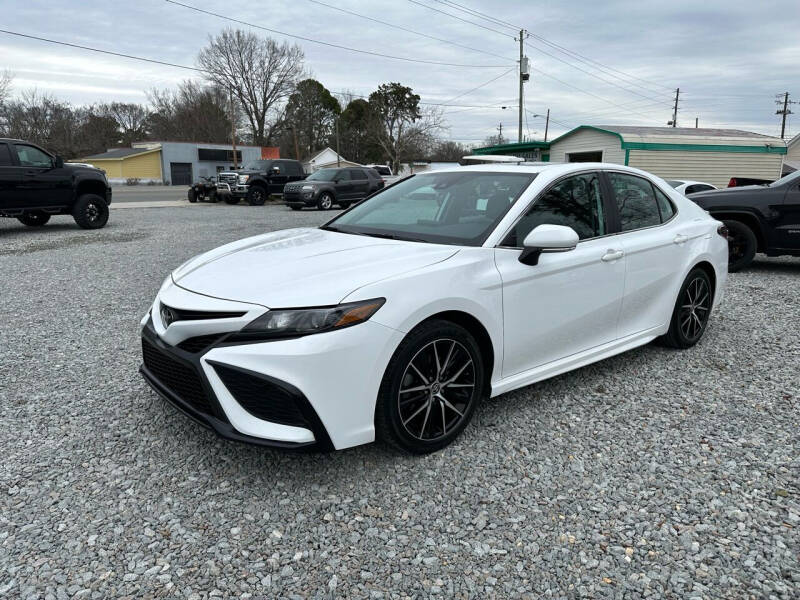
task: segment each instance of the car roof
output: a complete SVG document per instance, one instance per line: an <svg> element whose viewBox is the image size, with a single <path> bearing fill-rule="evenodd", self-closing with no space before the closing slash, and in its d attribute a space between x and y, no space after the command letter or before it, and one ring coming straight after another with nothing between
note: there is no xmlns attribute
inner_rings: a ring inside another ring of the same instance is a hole
<svg viewBox="0 0 800 600"><path fill-rule="evenodd" d="M451 167L420 173L420 176L437 173L448 172L462 172L467 171L488 172L523 173L536 174L545 173L555 176L594 169L603 170L625 171L629 173L653 177L650 173L635 168L614 163L575 162L577 163L549 163L527 164L505 164L501 163L472 165Z"/></svg>

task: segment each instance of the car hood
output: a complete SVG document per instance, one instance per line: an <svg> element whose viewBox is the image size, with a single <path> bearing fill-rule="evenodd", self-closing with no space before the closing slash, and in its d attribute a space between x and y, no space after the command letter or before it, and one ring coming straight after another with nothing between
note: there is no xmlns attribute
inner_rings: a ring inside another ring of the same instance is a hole
<svg viewBox="0 0 800 600"><path fill-rule="evenodd" d="M708 190L691 194L689 196L693 199L705 197L718 197L722 195L732 195L751 192L758 190L762 190L766 188L766 186L758 185L751 185L747 186L742 186L725 188L713 190Z"/></svg>
<svg viewBox="0 0 800 600"><path fill-rule="evenodd" d="M272 308L334 305L360 287L446 260L458 252L457 247L391 240L326 231L319 229L304 228L273 232L241 240L210 251L192 259L174 271L172 277L177 285L190 291L218 298L257 304Z"/></svg>

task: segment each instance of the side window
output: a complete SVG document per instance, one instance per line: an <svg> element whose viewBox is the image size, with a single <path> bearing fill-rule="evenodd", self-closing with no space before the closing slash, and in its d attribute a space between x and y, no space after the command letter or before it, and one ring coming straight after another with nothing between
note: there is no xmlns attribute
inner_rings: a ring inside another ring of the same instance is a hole
<svg viewBox="0 0 800 600"><path fill-rule="evenodd" d="M12 166L12 158L7 144L3 143L0 143L0 167L7 166Z"/></svg>
<svg viewBox="0 0 800 600"><path fill-rule="evenodd" d="M659 188L654 185L654 189L662 223L671 219L675 213L675 209L672 203L669 199Z"/></svg>
<svg viewBox="0 0 800 600"><path fill-rule="evenodd" d="M350 176L352 180L362 180L369 179L367 175L363 170L359 169L349 169Z"/></svg>
<svg viewBox="0 0 800 600"><path fill-rule="evenodd" d="M619 212L622 232L658 225L662 222L653 187L649 181L637 176L613 172L609 172L608 175Z"/></svg>
<svg viewBox="0 0 800 600"><path fill-rule="evenodd" d="M337 181L351 181L350 170L346 169L342 169L337 172L336 177Z"/></svg>
<svg viewBox="0 0 800 600"><path fill-rule="evenodd" d="M19 161L21 166L42 167L52 167L52 160L50 156L37 148L28 145L16 144L15 147Z"/></svg>
<svg viewBox="0 0 800 600"><path fill-rule="evenodd" d="M298 176L302 175L302 169L301 165L297 162L291 161L287 161L287 174L294 176Z"/></svg>
<svg viewBox="0 0 800 600"><path fill-rule="evenodd" d="M597 173L588 173L567 178L555 184L540 197L534 203L506 238L502 246L521 247L526 236L536 227L543 224L561 225L570 227L576 231L581 240L600 236L606 234L601 188Z"/></svg>

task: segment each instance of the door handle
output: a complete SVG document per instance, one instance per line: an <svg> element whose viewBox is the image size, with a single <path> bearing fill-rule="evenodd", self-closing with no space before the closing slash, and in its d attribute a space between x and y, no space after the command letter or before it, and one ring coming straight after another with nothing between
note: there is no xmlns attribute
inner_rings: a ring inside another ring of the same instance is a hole
<svg viewBox="0 0 800 600"><path fill-rule="evenodd" d="M681 234L677 234L673 240L673 243L677 244L681 244L686 242L687 240L688 242L688 236Z"/></svg>
<svg viewBox="0 0 800 600"><path fill-rule="evenodd" d="M601 258L602 261L607 262L612 262L622 258L624 256L624 252L620 250L613 250L609 249Z"/></svg>

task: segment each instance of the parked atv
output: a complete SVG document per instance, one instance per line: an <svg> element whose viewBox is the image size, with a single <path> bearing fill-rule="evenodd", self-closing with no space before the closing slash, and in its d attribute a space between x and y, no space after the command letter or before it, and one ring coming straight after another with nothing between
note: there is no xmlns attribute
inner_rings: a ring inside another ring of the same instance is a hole
<svg viewBox="0 0 800 600"><path fill-rule="evenodd" d="M192 185L188 191L188 202L193 203L200 201L215 202L219 201L216 190L216 176L207 177L201 176L200 181Z"/></svg>

